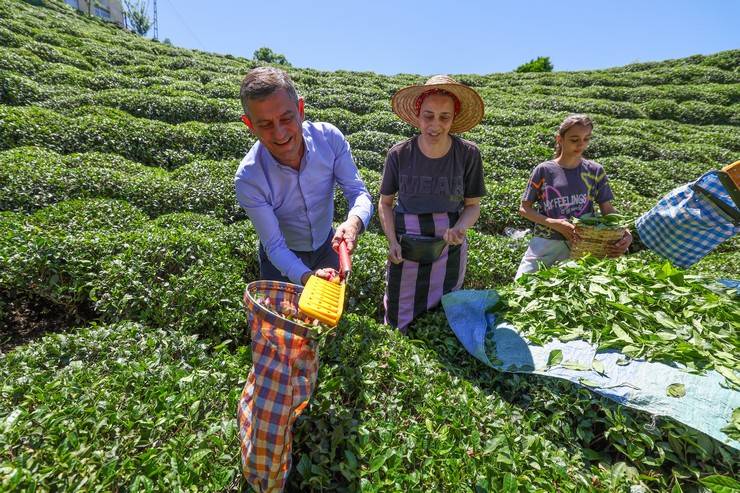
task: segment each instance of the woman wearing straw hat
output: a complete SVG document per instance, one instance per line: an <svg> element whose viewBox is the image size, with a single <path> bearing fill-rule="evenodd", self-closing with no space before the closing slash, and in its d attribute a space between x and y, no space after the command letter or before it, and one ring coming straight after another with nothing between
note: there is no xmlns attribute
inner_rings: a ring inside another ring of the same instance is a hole
<svg viewBox="0 0 740 493"><path fill-rule="evenodd" d="M390 148L386 159L380 191L379 214L381 224L389 243L389 248L384 301L386 322L404 331L415 317L438 304L443 294L461 288L465 274L467 255L466 230L475 224L480 214L480 199L486 194L480 153L475 144L450 134L467 132L481 121L484 109L483 101L474 90L445 75L436 75L423 84L406 87L398 91L392 98L392 110L403 120L419 129L421 133Z"/></svg>

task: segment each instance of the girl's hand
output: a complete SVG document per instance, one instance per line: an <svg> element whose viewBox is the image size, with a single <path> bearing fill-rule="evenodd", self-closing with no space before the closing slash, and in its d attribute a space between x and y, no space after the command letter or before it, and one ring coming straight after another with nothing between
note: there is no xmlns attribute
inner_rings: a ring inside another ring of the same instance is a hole
<svg viewBox="0 0 740 493"><path fill-rule="evenodd" d="M389 247L388 258L392 263L397 264L403 262L401 247L397 241L389 242Z"/></svg>
<svg viewBox="0 0 740 493"><path fill-rule="evenodd" d="M444 239L448 245L458 245L462 244L465 239L466 235L466 230L462 228L454 227L446 230L443 236L443 240Z"/></svg>
<svg viewBox="0 0 740 493"><path fill-rule="evenodd" d="M619 241L614 244L607 247L607 255L610 257L618 257L624 254L632 243L633 238L629 230L626 230L624 235Z"/></svg>
<svg viewBox="0 0 740 493"><path fill-rule="evenodd" d="M549 222L549 226L563 236L565 240L571 243L574 243L580 240L580 238L576 232L575 225L571 223L565 219L554 219Z"/></svg>

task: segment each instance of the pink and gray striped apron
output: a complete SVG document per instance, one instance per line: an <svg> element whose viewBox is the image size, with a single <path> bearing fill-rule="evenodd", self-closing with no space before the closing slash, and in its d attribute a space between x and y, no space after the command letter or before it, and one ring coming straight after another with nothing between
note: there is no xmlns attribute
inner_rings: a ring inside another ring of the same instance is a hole
<svg viewBox="0 0 740 493"><path fill-rule="evenodd" d="M385 322L405 332L406 328L417 316L438 305L444 294L461 288L465 275L467 256L467 239L460 245L446 246L438 259L431 263L424 264L406 260L397 265L388 261L386 275L386 291L384 296ZM396 233L441 237L447 229L454 225L460 213L402 214L398 212L395 216Z"/></svg>

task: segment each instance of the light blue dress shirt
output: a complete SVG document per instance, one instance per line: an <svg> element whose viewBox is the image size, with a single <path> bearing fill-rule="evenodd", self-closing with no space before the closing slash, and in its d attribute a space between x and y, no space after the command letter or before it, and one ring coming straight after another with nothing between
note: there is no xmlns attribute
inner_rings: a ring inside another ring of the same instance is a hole
<svg viewBox="0 0 740 493"><path fill-rule="evenodd" d="M354 215L360 218L366 229L373 212L372 199L360 177L351 155L349 145L340 131L329 123L314 123L305 121L301 127L305 144L305 152L298 171L279 163L258 140L241 162L235 176L236 198L251 220L272 264L293 282L299 284L302 275L311 270L290 250L305 252L317 250L327 239L331 231L334 212L334 188L337 183L342 189L350 207L348 215Z"/></svg>

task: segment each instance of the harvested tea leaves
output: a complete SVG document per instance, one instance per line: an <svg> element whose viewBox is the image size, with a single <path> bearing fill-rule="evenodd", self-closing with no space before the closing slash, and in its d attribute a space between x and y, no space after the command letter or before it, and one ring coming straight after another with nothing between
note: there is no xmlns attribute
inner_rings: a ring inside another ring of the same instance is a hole
<svg viewBox="0 0 740 493"><path fill-rule="evenodd" d="M501 299L497 314L517 327L531 343L544 345L554 339L569 341L577 338L596 345L598 350L616 349L630 358L644 358L650 361L684 364L688 370L699 372L715 369L725 377L729 386L740 387L740 376L731 368L740 368L740 303L731 291L715 290L712 279L686 274L667 263L648 263L637 257L623 257L615 260L589 258L569 262L522 277L517 283L500 291Z"/></svg>
<svg viewBox="0 0 740 493"><path fill-rule="evenodd" d="M676 398L680 398L686 395L685 385L678 383L673 383L668 386L666 390L666 395Z"/></svg>
<svg viewBox="0 0 740 493"><path fill-rule="evenodd" d="M557 365L561 363L563 359L563 354L561 349L555 349L550 352L548 357L547 366L549 367Z"/></svg>

